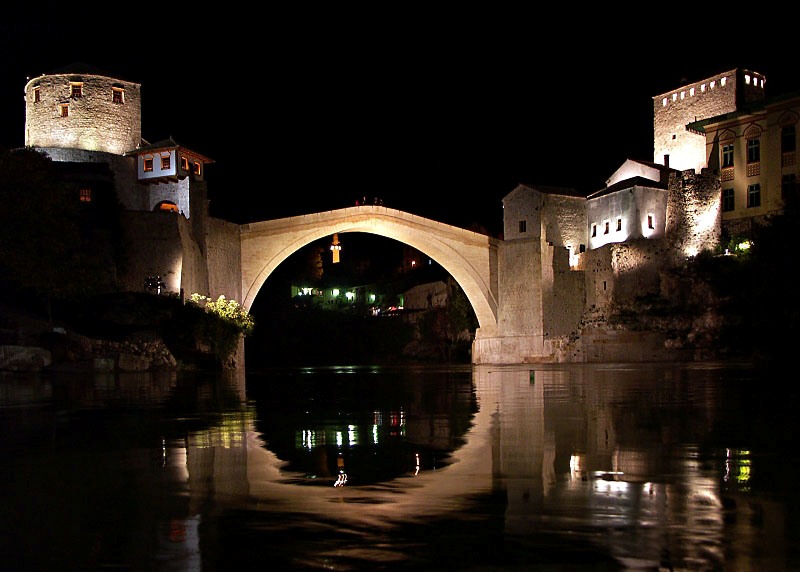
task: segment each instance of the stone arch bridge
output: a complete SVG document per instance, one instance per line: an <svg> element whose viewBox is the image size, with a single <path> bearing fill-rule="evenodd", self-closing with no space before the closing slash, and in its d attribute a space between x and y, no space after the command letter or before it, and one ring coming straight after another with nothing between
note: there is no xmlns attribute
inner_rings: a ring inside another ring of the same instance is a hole
<svg viewBox="0 0 800 572"><path fill-rule="evenodd" d="M376 234L402 242L422 252L438 263L457 281L473 307L479 324L475 339L492 338L497 335L498 315L498 250L501 240L401 211L381 206L364 205L330 211L245 224L240 228L243 306L251 307L261 287L273 271L292 254L309 243L336 233L359 232Z"/></svg>

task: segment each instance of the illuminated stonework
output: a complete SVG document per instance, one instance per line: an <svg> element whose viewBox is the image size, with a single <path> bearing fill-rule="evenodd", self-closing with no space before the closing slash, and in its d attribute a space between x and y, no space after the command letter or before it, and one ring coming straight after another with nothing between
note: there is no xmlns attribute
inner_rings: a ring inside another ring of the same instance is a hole
<svg viewBox="0 0 800 572"><path fill-rule="evenodd" d="M706 143L704 135L685 128L690 123L712 117L720 116L735 111L742 105L764 99L765 77L759 73L742 69L733 69L673 90L654 96L654 162L664 164L679 170L693 169L698 173L706 164Z"/></svg>
<svg viewBox="0 0 800 572"><path fill-rule="evenodd" d="M25 145L46 148L68 148L98 151L120 155L136 147L141 141L141 111L140 84L101 75L84 67L73 67L52 74L42 75L28 81L25 87L26 117L25 128Z"/></svg>

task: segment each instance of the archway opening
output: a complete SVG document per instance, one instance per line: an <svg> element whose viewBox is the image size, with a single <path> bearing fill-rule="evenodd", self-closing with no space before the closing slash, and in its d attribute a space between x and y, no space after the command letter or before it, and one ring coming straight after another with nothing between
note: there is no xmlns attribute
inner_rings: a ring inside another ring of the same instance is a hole
<svg viewBox="0 0 800 572"><path fill-rule="evenodd" d="M423 253L399 241L371 233L351 232L337 234L339 262L333 263L333 235L306 245L284 260L265 281L250 309L256 323L256 331L246 341L247 368L258 368L276 365L352 365L421 362L469 363L472 339L478 324L473 310L457 283L447 271Z"/></svg>
<svg viewBox="0 0 800 572"><path fill-rule="evenodd" d="M153 210L156 211L163 211L179 213L179 208L174 202L165 200L160 202L156 204Z"/></svg>

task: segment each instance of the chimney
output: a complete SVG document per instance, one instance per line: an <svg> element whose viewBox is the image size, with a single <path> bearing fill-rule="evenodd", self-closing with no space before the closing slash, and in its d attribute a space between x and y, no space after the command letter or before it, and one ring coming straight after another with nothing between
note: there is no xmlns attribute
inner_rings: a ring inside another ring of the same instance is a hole
<svg viewBox="0 0 800 572"><path fill-rule="evenodd" d="M665 153L663 162L665 167L669 167L669 154L666 154Z"/></svg>

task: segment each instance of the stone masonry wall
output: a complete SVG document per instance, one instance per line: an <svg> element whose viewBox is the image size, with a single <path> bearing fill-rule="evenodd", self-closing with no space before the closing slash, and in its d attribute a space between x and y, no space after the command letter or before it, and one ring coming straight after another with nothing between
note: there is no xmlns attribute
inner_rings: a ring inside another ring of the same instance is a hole
<svg viewBox="0 0 800 572"><path fill-rule="evenodd" d="M671 252L673 256L672 264L679 264L688 257L694 256L705 249L714 249L719 245L722 225L721 212L721 194L719 177L704 169L699 175L688 170L670 176L667 206L667 235Z"/></svg>
<svg viewBox="0 0 800 572"><path fill-rule="evenodd" d="M120 155L135 148L141 143L141 100L140 85L108 77L88 74L57 74L41 76L30 80L25 87L26 118L25 127L25 146L71 148L106 152ZM71 97L71 82L83 82L82 95L78 97ZM114 87L124 89L123 103L114 103L113 92ZM68 115L64 118L61 107L68 106ZM35 101L38 90L39 101Z"/></svg>
<svg viewBox="0 0 800 572"><path fill-rule="evenodd" d="M206 258L208 271L208 295L213 298L217 298L221 294L242 304L241 255L241 248L240 229L239 225L218 218L207 218Z"/></svg>
<svg viewBox="0 0 800 572"><path fill-rule="evenodd" d="M545 196L545 205L546 211L543 215L545 228L545 240L557 246L571 246L573 253L579 253L581 245L587 246L587 206L586 199L582 197L572 197L554 194L550 194Z"/></svg>
<svg viewBox="0 0 800 572"><path fill-rule="evenodd" d="M187 218L191 217L190 204L190 196L189 192L190 182L190 178L185 178L178 180L173 180L161 182L152 182L147 185L141 185L141 189L148 189L149 199L148 210L153 210L160 202L167 201L174 203L178 208L179 212Z"/></svg>
<svg viewBox="0 0 800 572"><path fill-rule="evenodd" d="M541 309L542 305L540 240L517 240L501 244L499 255L499 267L502 278L499 283L498 329L508 335L542 335Z"/></svg>
<svg viewBox="0 0 800 572"><path fill-rule="evenodd" d="M137 183L135 167L135 158L117 155L105 152L66 148L55 148L49 147L37 149L50 157L53 161L64 162L95 163L108 163L114 174L114 182L118 197L123 206L127 210L149 210L149 194L147 187Z"/></svg>
<svg viewBox="0 0 800 572"><path fill-rule="evenodd" d="M705 136L687 131L684 126L692 122L730 112L736 110L736 70L731 70L700 81L684 85L654 97L654 162L663 163L665 153L670 155L670 166L679 170L694 169L698 171L705 166ZM725 85L720 84L725 77Z"/></svg>
<svg viewBox="0 0 800 572"><path fill-rule="evenodd" d="M193 291L204 292L208 287L208 279L204 261L199 248L192 237L191 228L188 221L177 213L167 212L142 212L128 211L123 214L122 222L127 244L136 246L129 252L125 271L120 277L122 290L137 292L144 291L144 279L149 276L160 276L165 283L166 291L179 296L182 288L187 296Z"/></svg>

